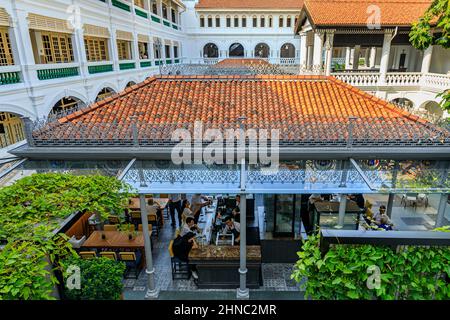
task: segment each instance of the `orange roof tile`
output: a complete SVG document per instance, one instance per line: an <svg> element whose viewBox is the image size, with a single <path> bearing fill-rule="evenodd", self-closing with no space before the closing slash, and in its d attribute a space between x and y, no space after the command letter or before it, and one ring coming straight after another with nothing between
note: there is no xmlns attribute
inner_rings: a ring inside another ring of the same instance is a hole
<svg viewBox="0 0 450 320"><path fill-rule="evenodd" d="M355 136L371 139L397 138L407 136L430 136L438 130L426 121L417 118L391 104L332 77L316 76L267 76L160 76L152 78L108 99L94 104L82 111L61 119L48 132L44 129L37 133L43 140L50 131L52 138L63 139L70 135L80 138L88 139L102 134L112 128L119 128L123 134L121 138L130 135L130 125L134 120L137 124L142 138L153 137L153 129L171 125L193 124L197 120L218 126L236 125L236 120L241 117L246 117L246 123L253 128L278 127L285 132L290 139L299 140L306 139L305 132L307 128L322 140L337 139L337 134L326 127L343 127L350 117L357 117L361 123L372 125L384 125L383 129L379 129L369 132L362 129L355 130ZM157 137L167 139L167 130ZM107 134L101 139L111 139Z"/></svg>
<svg viewBox="0 0 450 320"><path fill-rule="evenodd" d="M268 0L207 0L200 0L198 4L195 5L196 9L301 9L303 4L303 0L284 0L282 1Z"/></svg>
<svg viewBox="0 0 450 320"><path fill-rule="evenodd" d="M373 11L368 12L369 6L374 5L380 7L380 24L383 26L409 26L415 21L423 15L430 5L433 0L305 0L304 7L311 18L314 25L319 26L366 26L368 21L372 21Z"/></svg>

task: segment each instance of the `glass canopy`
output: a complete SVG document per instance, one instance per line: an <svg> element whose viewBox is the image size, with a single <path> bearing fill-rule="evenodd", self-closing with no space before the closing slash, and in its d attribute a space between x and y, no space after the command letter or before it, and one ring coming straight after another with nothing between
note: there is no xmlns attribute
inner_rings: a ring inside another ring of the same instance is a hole
<svg viewBox="0 0 450 320"><path fill-rule="evenodd" d="M225 193L234 194L242 192L256 194L305 194L318 193L322 194L417 193L450 193L450 184L449 161L375 160L315 160L281 161L277 171L271 172L261 165L208 165L204 164L176 165L169 160L133 160L112 161L108 160L87 161L79 160L68 161L50 160L26 160L16 161L0 168L0 187L11 184L16 180L34 173L49 172L60 172L76 174L97 174L115 176L127 183L140 193L203 193L216 194Z"/></svg>

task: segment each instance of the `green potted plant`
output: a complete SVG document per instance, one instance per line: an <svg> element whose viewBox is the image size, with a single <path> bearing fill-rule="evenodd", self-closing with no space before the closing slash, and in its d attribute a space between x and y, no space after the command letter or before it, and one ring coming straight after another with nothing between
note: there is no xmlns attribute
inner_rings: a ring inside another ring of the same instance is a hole
<svg viewBox="0 0 450 320"><path fill-rule="evenodd" d="M128 238L129 240L133 240L137 234L137 233L135 230L134 225L130 224L122 224L118 226L118 230L123 233L126 234L128 234Z"/></svg>
<svg viewBox="0 0 450 320"><path fill-rule="evenodd" d="M113 260L105 258L100 258L84 260L77 257L64 260L63 263L63 275L65 284L64 291L65 298L71 300L118 300L122 298L123 284L123 277L126 266L123 262ZM73 274L68 271L71 266L79 267L80 273L80 285L79 289L73 287L69 289L68 285L70 281L69 277Z"/></svg>

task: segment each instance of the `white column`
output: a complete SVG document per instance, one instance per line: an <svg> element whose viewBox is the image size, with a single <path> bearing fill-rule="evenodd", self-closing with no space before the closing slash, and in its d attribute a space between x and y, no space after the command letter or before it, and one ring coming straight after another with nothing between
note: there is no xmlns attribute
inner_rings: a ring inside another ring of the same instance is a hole
<svg viewBox="0 0 450 320"><path fill-rule="evenodd" d="M376 62L376 47L371 47L370 50L370 59L369 57L370 61L369 66L372 70L375 66Z"/></svg>
<svg viewBox="0 0 450 320"><path fill-rule="evenodd" d="M370 63L369 60L370 56L370 52L369 48L366 48L365 51L365 56L364 54L365 60L365 66L368 67L369 67Z"/></svg>
<svg viewBox="0 0 450 320"><path fill-rule="evenodd" d="M345 194L341 194L340 196L339 213L338 219L338 223L336 226L336 228L343 228L344 226L345 216L346 210L347 198Z"/></svg>
<svg viewBox="0 0 450 320"><path fill-rule="evenodd" d="M332 63L333 43L334 37L334 32L327 32L326 35L326 62L325 73L328 77L331 73Z"/></svg>
<svg viewBox="0 0 450 320"><path fill-rule="evenodd" d="M151 242L148 224L148 218L146 202L145 195L140 193L140 201L141 217L143 230L144 244L146 263L146 269L145 271L148 276L147 285L147 291L145 297L147 299L157 299L159 295L159 291L155 285L155 281L154 277L155 269L153 265L152 253L151 246Z"/></svg>
<svg viewBox="0 0 450 320"><path fill-rule="evenodd" d="M313 70L320 73L322 70L322 55L323 45L324 33L323 33L316 31L314 34L314 45L313 66Z"/></svg>
<svg viewBox="0 0 450 320"><path fill-rule="evenodd" d="M431 60L432 56L433 46L431 45L424 51L423 56L421 70L421 72L422 74L429 73L431 64Z"/></svg>
<svg viewBox="0 0 450 320"><path fill-rule="evenodd" d="M359 63L360 49L360 45L355 45L353 53L353 70L357 70L359 67Z"/></svg>
<svg viewBox="0 0 450 320"><path fill-rule="evenodd" d="M300 69L301 71L307 69L307 34L305 33L301 33L300 36Z"/></svg>
<svg viewBox="0 0 450 320"><path fill-rule="evenodd" d="M346 50L345 53L345 68L346 70L350 69L351 59L351 49L350 47L346 47L345 50Z"/></svg>
<svg viewBox="0 0 450 320"><path fill-rule="evenodd" d="M380 84L384 84L386 78L386 74L389 66L389 61L391 46L392 37L392 33L391 31L387 31L384 35L383 45L382 50L382 54L380 64Z"/></svg>
<svg viewBox="0 0 450 320"><path fill-rule="evenodd" d="M237 299L249 299L249 290L246 283L248 270L246 265L247 255L246 229L246 222L247 218L246 209L246 195L247 194L243 193L239 196L241 197L240 202L240 217L241 215L240 224L240 266L239 270L240 278L240 286L237 291Z"/></svg>
<svg viewBox="0 0 450 320"><path fill-rule="evenodd" d="M12 35L10 32L10 37L14 36L14 41L17 46L17 53L14 57L15 64L21 66L21 70L23 81L26 83L30 83L38 81L36 71L34 70L30 70L30 68L39 62L35 62L32 45L30 37L30 33L28 27L28 22L27 18L28 12L18 9L14 9L12 19Z"/></svg>

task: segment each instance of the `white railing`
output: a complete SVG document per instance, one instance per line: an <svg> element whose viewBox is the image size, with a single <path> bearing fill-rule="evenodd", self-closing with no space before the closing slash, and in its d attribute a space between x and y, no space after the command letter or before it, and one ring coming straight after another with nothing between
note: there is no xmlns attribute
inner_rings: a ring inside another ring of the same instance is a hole
<svg viewBox="0 0 450 320"><path fill-rule="evenodd" d="M428 73L423 76L422 80L422 84L423 86L440 90L450 89L450 74L444 74Z"/></svg>
<svg viewBox="0 0 450 320"><path fill-rule="evenodd" d="M386 85L403 86L415 86L419 85L422 75L420 72L392 72L386 74L386 80L385 78Z"/></svg>
<svg viewBox="0 0 450 320"><path fill-rule="evenodd" d="M284 65L292 65L299 64L299 59L297 58L279 58L279 64Z"/></svg>
<svg viewBox="0 0 450 320"><path fill-rule="evenodd" d="M331 74L338 79L357 87L372 87L377 86L381 87L385 86L406 87L420 87L437 92L450 88L450 74L441 74L431 73L423 74L419 72L388 72L384 80L382 78L379 72L373 72L347 71L345 72L335 72Z"/></svg>
<svg viewBox="0 0 450 320"><path fill-rule="evenodd" d="M355 86L377 86L379 82L380 77L380 73L372 73L366 72L360 73L354 72L356 73L346 72L338 72L336 73L332 73L332 77L333 76L342 81L352 85Z"/></svg>

